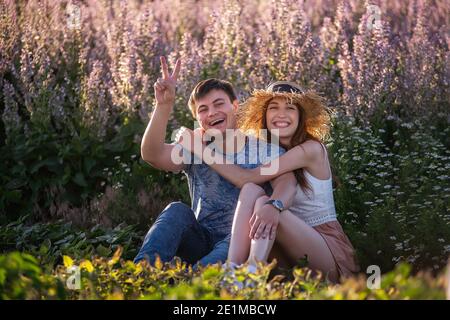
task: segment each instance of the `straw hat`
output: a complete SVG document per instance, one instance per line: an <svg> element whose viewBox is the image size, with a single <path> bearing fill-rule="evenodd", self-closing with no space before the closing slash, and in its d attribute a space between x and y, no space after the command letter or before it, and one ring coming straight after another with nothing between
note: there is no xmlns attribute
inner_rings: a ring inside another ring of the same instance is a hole
<svg viewBox="0 0 450 320"><path fill-rule="evenodd" d="M272 98L281 97L288 99L289 103L300 106L304 111L306 119L306 131L314 137L323 142L329 133L331 119L330 114L330 110L325 106L324 99L313 91L306 91L295 83L287 81L278 81L271 84L265 89L254 90L252 94L243 104L237 113L238 123L238 127L246 133L250 133L259 137L259 130L267 127L264 121L268 103Z"/></svg>

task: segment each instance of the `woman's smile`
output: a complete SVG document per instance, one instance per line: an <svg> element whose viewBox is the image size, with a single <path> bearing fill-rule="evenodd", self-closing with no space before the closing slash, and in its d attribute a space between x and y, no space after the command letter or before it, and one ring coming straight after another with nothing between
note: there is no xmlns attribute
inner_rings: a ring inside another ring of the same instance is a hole
<svg viewBox="0 0 450 320"><path fill-rule="evenodd" d="M275 129L276 128L286 128L291 125L291 122L286 120L274 120L276 121L272 121L272 123Z"/></svg>

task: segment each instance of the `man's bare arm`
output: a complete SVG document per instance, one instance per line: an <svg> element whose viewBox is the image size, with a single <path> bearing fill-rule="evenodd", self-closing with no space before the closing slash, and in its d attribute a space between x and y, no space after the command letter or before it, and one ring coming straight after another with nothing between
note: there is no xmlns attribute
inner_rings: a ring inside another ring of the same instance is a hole
<svg viewBox="0 0 450 320"><path fill-rule="evenodd" d="M169 73L167 64L165 58L161 56L161 62L163 78L159 78L154 85L156 104L154 111L144 134L141 145L141 155L142 159L150 164L154 167L162 170L171 171L179 171L183 169L185 165L175 162L172 155L175 145L165 143L165 139L168 122L175 102L175 95L176 81L180 68L180 61L177 61L175 68L171 76Z"/></svg>

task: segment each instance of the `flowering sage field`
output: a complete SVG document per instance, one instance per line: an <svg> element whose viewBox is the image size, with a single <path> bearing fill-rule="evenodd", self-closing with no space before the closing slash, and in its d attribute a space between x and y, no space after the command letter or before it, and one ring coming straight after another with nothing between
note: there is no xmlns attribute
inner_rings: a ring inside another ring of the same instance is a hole
<svg viewBox="0 0 450 320"><path fill-rule="evenodd" d="M104 299L108 298L191 299L205 298L292 299L445 299L445 269L450 253L450 6L447 0L373 1L351 0L213 1L175 0L135 1L36 1L0 1L0 299ZM274 265L265 266L249 280L256 284L238 291L219 265L197 271L185 270L181 261L174 265L134 265L131 261L142 242L142 238L161 210L171 201L190 201L185 175L157 171L141 159L140 143L154 103L153 85L160 73L159 56L167 56L170 64L180 57L184 63L178 81L176 105L170 123L170 131L183 126L194 128L194 122L186 103L197 81L212 77L228 80L236 86L241 103L255 89L263 88L273 80L290 80L322 93L333 112L333 126L328 144L334 172L338 181L334 193L338 219L355 247L361 268L359 277L347 279L340 285L329 285L301 264L289 270L280 270ZM368 266L378 266L382 273L380 289L369 289L366 280ZM81 288L67 288L67 269L75 265L81 269Z"/></svg>

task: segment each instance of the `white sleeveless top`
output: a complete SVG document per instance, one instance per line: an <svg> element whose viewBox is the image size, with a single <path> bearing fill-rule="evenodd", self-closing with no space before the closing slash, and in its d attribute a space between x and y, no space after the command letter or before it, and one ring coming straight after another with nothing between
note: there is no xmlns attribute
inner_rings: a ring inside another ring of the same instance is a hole
<svg viewBox="0 0 450 320"><path fill-rule="evenodd" d="M326 180L319 179L313 176L305 169L303 170L305 178L311 187L311 190L307 190L306 195L298 184L297 189L292 205L289 209L292 213L304 221L310 226L316 226L328 222L337 220L333 194L331 170L330 168L330 178ZM326 151L325 147L322 145Z"/></svg>

